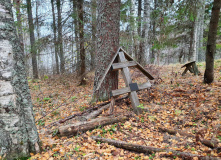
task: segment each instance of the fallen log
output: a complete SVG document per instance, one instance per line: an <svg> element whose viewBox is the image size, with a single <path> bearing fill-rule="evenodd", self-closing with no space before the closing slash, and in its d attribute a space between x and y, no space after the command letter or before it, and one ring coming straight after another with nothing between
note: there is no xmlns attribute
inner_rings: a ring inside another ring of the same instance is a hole
<svg viewBox="0 0 221 160"><path fill-rule="evenodd" d="M118 116L113 116L97 118L90 121L82 122L78 122L74 124L71 124L59 127L58 130L58 134L62 136L72 136L86 131L91 130L100 126L103 126L119 122L122 122L128 120L130 116L128 115L122 115Z"/></svg>
<svg viewBox="0 0 221 160"><path fill-rule="evenodd" d="M92 136L91 138L95 140L103 143L107 143L116 147L124 149L141 153L146 153L151 154L153 152L168 152L166 153L174 155L183 159L194 159L192 158L197 157L201 160L216 160L220 159L216 157L202 156L195 154L184 152L169 149L157 148L149 146L144 146L136 144L129 143L122 141L118 141L110 139L101 138L97 136Z"/></svg>
<svg viewBox="0 0 221 160"><path fill-rule="evenodd" d="M95 111L90 113L90 114L87 115L79 118L81 118L81 121L87 121L96 117L102 113L104 109L105 110L108 109L110 106L110 104L108 104L104 106Z"/></svg>
<svg viewBox="0 0 221 160"><path fill-rule="evenodd" d="M178 133L183 136L190 137L194 138L196 136L193 135L180 130L169 129L162 127L158 127L159 130L163 132L167 132L168 134L175 135Z"/></svg>
<svg viewBox="0 0 221 160"><path fill-rule="evenodd" d="M163 132L167 132L168 134L175 135L178 133L182 136L191 137L196 139L196 141L199 141L204 145L208 147L214 149L212 148L216 148L218 147L218 143L220 143L214 139L210 140L202 139L204 138L199 138L199 134L197 132L196 136L193 135L185 132L185 131L170 129L168 129L163 127L159 127L157 128Z"/></svg>
<svg viewBox="0 0 221 160"><path fill-rule="evenodd" d="M87 109L87 110L80 113L77 113L69 116L56 122L53 122L53 124L58 122L59 123L63 123L77 116L82 116L82 115L97 109L102 106L107 105L111 104L109 103L111 102L104 102L102 103L101 103L91 108ZM123 99L129 98L128 97L128 95L127 95L125 96L124 96L120 98L116 99L116 102L118 102L122 100Z"/></svg>

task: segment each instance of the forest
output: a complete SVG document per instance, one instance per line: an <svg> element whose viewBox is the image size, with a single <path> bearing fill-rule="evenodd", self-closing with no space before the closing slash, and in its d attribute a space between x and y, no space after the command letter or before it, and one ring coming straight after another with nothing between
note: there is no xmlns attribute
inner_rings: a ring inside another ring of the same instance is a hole
<svg viewBox="0 0 221 160"><path fill-rule="evenodd" d="M157 159L221 160L221 21L220 16L221 0L94 0L0 0L0 160L55 160L62 159L66 160L79 159Z"/></svg>

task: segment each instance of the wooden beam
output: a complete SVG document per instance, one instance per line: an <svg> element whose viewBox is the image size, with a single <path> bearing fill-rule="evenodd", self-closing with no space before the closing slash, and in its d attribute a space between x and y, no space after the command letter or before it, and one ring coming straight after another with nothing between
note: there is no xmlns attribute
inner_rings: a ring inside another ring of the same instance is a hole
<svg viewBox="0 0 221 160"><path fill-rule="evenodd" d="M135 61L137 63L136 68L137 68L146 76L151 80L155 79L154 78L151 74L146 71L139 63ZM126 53L126 51L124 51L121 47L120 51L123 51L127 60L129 61L133 61L134 60L131 56Z"/></svg>
<svg viewBox="0 0 221 160"><path fill-rule="evenodd" d="M139 102L138 97L136 91L133 91L129 93L129 95L132 105L134 111L137 115L141 113L141 109L136 106L139 106ZM123 75L126 86L128 87L131 82L132 84L132 78L131 80L130 72L128 67L124 68L122 68L122 75ZM123 52L119 52L119 62L126 62L126 60L125 56Z"/></svg>
<svg viewBox="0 0 221 160"><path fill-rule="evenodd" d="M127 61L127 62L113 63L111 67L111 70L114 71L122 68L129 67L133 67L137 65L138 64L134 61Z"/></svg>
<svg viewBox="0 0 221 160"><path fill-rule="evenodd" d="M99 90L100 87L108 72L109 71L112 64L116 58L121 48L122 47L119 47L116 53L113 57L110 63L106 69L104 74L100 81L99 81L98 85L96 89L96 91Z"/></svg>
<svg viewBox="0 0 221 160"><path fill-rule="evenodd" d="M196 62L197 61L193 61L189 62L185 64L180 68L182 68L186 66L193 65L191 64Z"/></svg>
<svg viewBox="0 0 221 160"><path fill-rule="evenodd" d="M112 90L112 96L117 96L123 94L125 94L131 92L130 88L129 87L125 87L125 88L114 90Z"/></svg>
<svg viewBox="0 0 221 160"><path fill-rule="evenodd" d="M127 87L119 89L115 90L112 90L112 96L117 96L123 94L125 94L131 92L130 87ZM139 90L146 89L151 87L151 83L149 81L147 82L142 84L138 84L138 88Z"/></svg>

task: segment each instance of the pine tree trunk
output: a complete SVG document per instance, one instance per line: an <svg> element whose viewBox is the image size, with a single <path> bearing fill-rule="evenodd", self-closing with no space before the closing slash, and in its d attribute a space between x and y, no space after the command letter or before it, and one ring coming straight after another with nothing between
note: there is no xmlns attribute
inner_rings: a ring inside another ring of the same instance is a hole
<svg viewBox="0 0 221 160"><path fill-rule="evenodd" d="M130 34L131 38L130 51L130 55L133 57L135 57L136 53L135 55L136 51L137 41L136 36L137 38L137 29L136 20L135 16L136 18L135 11L135 0L131 0L130 7Z"/></svg>
<svg viewBox="0 0 221 160"><path fill-rule="evenodd" d="M142 4L142 0L138 0L138 26L137 30L138 34L138 39L142 38L141 37L141 18ZM139 43L137 47L137 49L136 56L135 56L137 61L140 63L141 61L141 54L139 54L143 51L142 50L141 40L137 43Z"/></svg>
<svg viewBox="0 0 221 160"><path fill-rule="evenodd" d="M33 76L34 79L38 79L38 72L37 59L37 55L35 43L34 29L33 18L32 13L32 9L31 0L27 0L27 6L28 18L29 28L30 36L31 50L32 60Z"/></svg>
<svg viewBox="0 0 221 160"><path fill-rule="evenodd" d="M154 0L154 10L153 23L152 21L153 25L153 30L152 37L153 35L152 40L152 46L153 47L154 43L154 42L156 39L156 24L155 20L157 16L155 12L157 11L158 1L159 0ZM154 54L155 51L152 47L152 51L151 49L150 56L150 63L152 63L153 64L155 60L155 52Z"/></svg>
<svg viewBox="0 0 221 160"><path fill-rule="evenodd" d="M53 27L54 39L53 37L54 45L55 56L56 66L56 73L59 74L59 66L58 53L57 38L57 32L56 21L55 17L54 4L54 0L51 0L52 9L53 23Z"/></svg>
<svg viewBox="0 0 221 160"><path fill-rule="evenodd" d="M24 44L23 40L24 42L23 38L22 25L21 14L20 7L21 1L19 0L14 0L14 2L16 6L15 7L16 11L17 23L17 27L19 40L22 48L22 52L24 53Z"/></svg>
<svg viewBox="0 0 221 160"><path fill-rule="evenodd" d="M142 4L142 0L138 0L138 31L137 31L139 36L141 37L141 18Z"/></svg>
<svg viewBox="0 0 221 160"><path fill-rule="evenodd" d="M73 0L73 12L74 18L73 16L74 20L74 26L75 34L74 32L75 36L75 39L76 53L77 54L76 59L76 63L77 67L76 65L76 70L79 70L80 66L79 64L80 60L80 53L79 55L80 51L79 38L79 31L78 20L77 5L77 0Z"/></svg>
<svg viewBox="0 0 221 160"><path fill-rule="evenodd" d="M63 46L62 31L61 12L61 4L60 0L56 0L57 4L57 8L58 20L58 43L57 42L59 52L60 62L60 71L63 75L65 72L65 62L63 50Z"/></svg>
<svg viewBox="0 0 221 160"><path fill-rule="evenodd" d="M86 70L85 61L86 57L85 55L84 40L84 16L83 18L84 14L83 16L84 9L83 11L83 5L84 1L82 0L78 0L78 16L79 22L78 20L79 24L79 30L80 46L80 65L81 63L80 67L81 65L80 70L80 75L83 75L84 74ZM82 79L83 81L83 78Z"/></svg>
<svg viewBox="0 0 221 160"><path fill-rule="evenodd" d="M193 47L194 43L194 24L192 24L191 27L190 40L190 44L188 57L188 61L192 61L191 60L193 56L193 49L194 45Z"/></svg>
<svg viewBox="0 0 221 160"><path fill-rule="evenodd" d="M97 25L97 48L96 63L96 67L94 83L94 96L95 100L97 99L104 100L109 98L109 95L110 91L118 88L118 72L112 72L108 73L106 77L99 90L99 91L95 92L95 90L97 86L112 58L115 54L116 53L118 48L119 48L119 40L120 18L120 4L121 4L120 0L98 0L97 7L98 14Z"/></svg>
<svg viewBox="0 0 221 160"><path fill-rule="evenodd" d="M1 62L0 69L0 110L0 156L4 159L10 160L19 158L24 157L28 157L31 152L34 153L39 152L39 139L36 126L35 125L31 100L26 74L24 60L24 54L20 45L19 40L16 36L16 32L13 20L12 9L12 5L10 0L1 0L0 3L0 64Z"/></svg>
<svg viewBox="0 0 221 160"><path fill-rule="evenodd" d="M219 20L219 16L221 5L221 0L214 0L213 4L212 13L210 21L208 37L207 45L206 50L206 67L204 75L204 83L212 83L214 79L214 58L216 50L216 39L218 24Z"/></svg>
<svg viewBox="0 0 221 160"><path fill-rule="evenodd" d="M94 70L95 68L95 62L96 46L96 0L92 0L91 4L91 8L92 24L92 38L91 49L90 53L91 51L91 70Z"/></svg>

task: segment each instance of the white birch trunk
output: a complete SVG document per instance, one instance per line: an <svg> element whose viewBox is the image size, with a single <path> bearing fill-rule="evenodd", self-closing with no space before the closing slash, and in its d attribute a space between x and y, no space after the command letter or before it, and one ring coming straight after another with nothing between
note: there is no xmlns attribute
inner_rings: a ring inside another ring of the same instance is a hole
<svg viewBox="0 0 221 160"><path fill-rule="evenodd" d="M205 59L205 54L203 48L203 42L204 26L204 22L205 6L205 0L202 0L201 5L200 13L199 22L199 47L198 60L200 61L204 61Z"/></svg>
<svg viewBox="0 0 221 160"><path fill-rule="evenodd" d="M193 56L191 61L198 61L198 39L199 41L198 37L199 33L199 28L198 30L199 26L199 11L198 9L197 14L194 24L194 35L193 39L194 37L193 42Z"/></svg>
<svg viewBox="0 0 221 160"><path fill-rule="evenodd" d="M146 64L150 61L149 57L150 57L149 37L150 21L150 0L144 0L144 10L143 25L143 31L142 35L143 39L143 51L142 60L142 64Z"/></svg>
<svg viewBox="0 0 221 160"><path fill-rule="evenodd" d="M197 14L194 26L194 37L193 44L194 42L193 49L193 59L191 60L195 61L198 61L199 57L199 55L202 51L203 43L203 32L204 18L205 4L205 0L203 0L199 2L197 9Z"/></svg>
<svg viewBox="0 0 221 160"><path fill-rule="evenodd" d="M21 49L18 38L16 36L16 32L13 20L12 11L12 6L10 0L1 0L0 3L0 156L8 160L12 159L16 159L20 157L28 157L30 152L38 152L40 148L39 147L39 139L37 131L33 114L31 99L28 85L25 72L25 65L23 60L24 56Z"/></svg>

